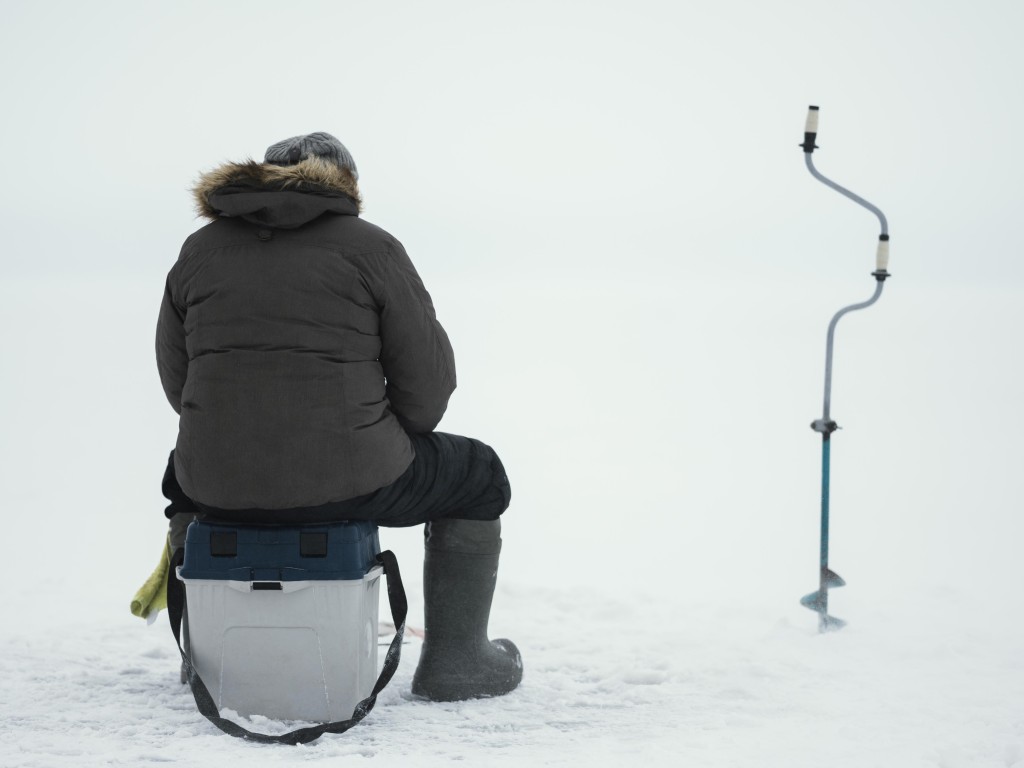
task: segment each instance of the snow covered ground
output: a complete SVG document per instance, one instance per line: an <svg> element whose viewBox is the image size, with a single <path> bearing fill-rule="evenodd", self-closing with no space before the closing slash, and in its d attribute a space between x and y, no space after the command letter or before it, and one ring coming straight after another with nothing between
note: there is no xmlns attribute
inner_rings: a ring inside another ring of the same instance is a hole
<svg viewBox="0 0 1024 768"><path fill-rule="evenodd" d="M741 600L719 604L661 591L630 601L606 598L600 591L530 588L507 584L498 601L502 625L524 646L528 667L522 690L500 700L433 705L408 698L417 647L409 645L400 671L369 718L352 731L299 748L250 745L225 736L200 717L186 688L177 684L177 659L164 624L148 630L116 610L98 611L80 626L47 634L4 631L2 672L6 682L0 762L6 766L141 765L155 762L217 767L235 759L254 766L318 762L345 756L365 758L367 765L513 764L614 766L639 758L651 765L881 766L1004 767L1024 761L1020 705L1024 691L1021 636L998 610L981 611L967 593L941 589L869 607L863 599L850 602L846 615L857 617L847 632L824 638L812 634L810 615Z"/></svg>
<svg viewBox="0 0 1024 768"><path fill-rule="evenodd" d="M613 766L635 758L653 765L1009 767L1024 764L1024 666L1018 554L1023 531L1016 488L1019 373L1007 347L1024 314L1011 289L918 287L894 279L881 303L840 327L834 412L845 428L834 440L834 566L850 585L833 593L833 612L851 622L841 633L821 637L797 598L816 587L818 439L805 425L817 414L824 324L837 296L807 299L806 286L575 280L571 311L555 300L569 285L525 278L502 283L440 280L430 287L461 357L460 385L444 427L489 438L504 454L515 487L491 635L512 637L524 651L526 676L521 689L501 700L431 705L408 696L419 645L409 643L399 672L368 719L350 733L298 748L252 746L223 735L204 720L177 679L178 662L165 619L150 627L127 613L128 598L156 561L161 534L159 475L176 426L159 389L149 352L160 283L125 280L11 281L0 294L0 322L5 330L2 465L7 520L0 544L0 680L0 765L12 768L170 763L214 767L236 759L254 766L360 759L368 765L515 764ZM418 531L390 531L383 541L399 554L412 597L411 622L421 623ZM666 333L645 336L621 318L654 316ZM843 300L872 288L865 284L823 286ZM566 344L544 343L555 319Z"/></svg>

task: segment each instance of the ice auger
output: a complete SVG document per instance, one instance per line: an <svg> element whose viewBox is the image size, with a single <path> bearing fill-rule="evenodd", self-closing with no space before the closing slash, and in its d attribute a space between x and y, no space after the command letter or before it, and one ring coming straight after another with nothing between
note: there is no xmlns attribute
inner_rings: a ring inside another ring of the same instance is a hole
<svg viewBox="0 0 1024 768"><path fill-rule="evenodd" d="M828 559L829 543L829 489L830 467L830 437L839 427L830 415L832 367L835 327L844 314L871 306L879 299L886 279L891 275L887 270L889 254L888 220L879 208L820 174L814 166L812 159L818 127L818 106L809 106L802 147L807 168L816 179L875 214L878 218L881 226L876 255L876 270L871 273L876 281L874 293L867 301L847 306L839 310L832 318L827 330L823 416L811 423L811 428L822 435L821 523L819 589L801 598L802 605L819 613L819 632L841 629L846 622L828 614L828 590L846 585L845 581L829 567Z"/></svg>

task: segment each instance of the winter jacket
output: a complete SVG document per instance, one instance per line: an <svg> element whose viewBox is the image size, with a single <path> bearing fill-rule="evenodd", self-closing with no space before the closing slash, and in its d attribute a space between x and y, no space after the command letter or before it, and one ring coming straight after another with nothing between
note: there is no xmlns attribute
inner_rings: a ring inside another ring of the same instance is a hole
<svg viewBox="0 0 1024 768"><path fill-rule="evenodd" d="M439 423L456 384L453 354L447 335L436 318L431 299L401 244L385 231L359 218L359 192L350 173L313 157L290 167L251 162L226 165L201 177L195 191L199 212L213 221L188 238L168 276L158 322L156 348L159 373L168 400L180 417L174 467L181 487L195 502L215 508L286 510L344 500L372 492L401 476L414 455L406 432L429 432Z"/></svg>

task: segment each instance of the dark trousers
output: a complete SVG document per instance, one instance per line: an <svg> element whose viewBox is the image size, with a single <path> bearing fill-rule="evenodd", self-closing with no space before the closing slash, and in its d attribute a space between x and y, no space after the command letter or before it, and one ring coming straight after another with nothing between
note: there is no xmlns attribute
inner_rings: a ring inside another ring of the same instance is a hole
<svg viewBox="0 0 1024 768"><path fill-rule="evenodd" d="M367 495L317 506L277 510L257 509L229 510L210 507L187 497L175 478L172 450L162 484L163 495L171 502L164 514L175 523L182 520L175 515L200 515L206 518L240 523L289 524L309 524L355 520L370 521L382 527L406 527L441 519L496 520L508 507L511 495L510 486L502 463L492 448L476 439L438 432L409 435L416 455L407 470L394 482Z"/></svg>

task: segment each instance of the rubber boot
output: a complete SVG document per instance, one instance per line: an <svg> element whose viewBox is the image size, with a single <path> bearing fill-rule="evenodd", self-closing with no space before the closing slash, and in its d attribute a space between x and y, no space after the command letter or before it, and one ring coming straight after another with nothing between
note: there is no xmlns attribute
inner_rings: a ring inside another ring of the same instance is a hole
<svg viewBox="0 0 1024 768"><path fill-rule="evenodd" d="M419 663L412 682L412 693L436 701L452 701L503 695L515 689L522 679L523 667L520 652L509 639L487 640L487 626L495 585L501 542L499 521L442 520L427 524L424 563L425 637Z"/></svg>

